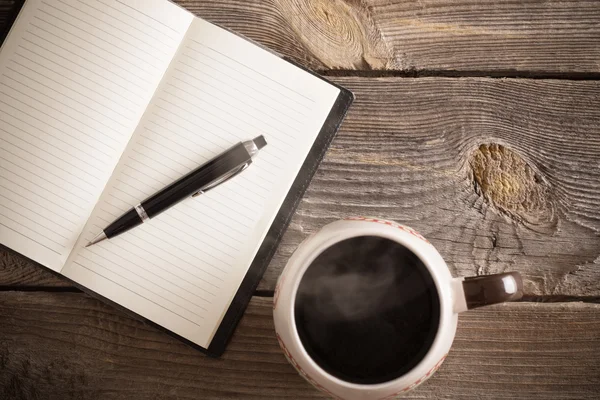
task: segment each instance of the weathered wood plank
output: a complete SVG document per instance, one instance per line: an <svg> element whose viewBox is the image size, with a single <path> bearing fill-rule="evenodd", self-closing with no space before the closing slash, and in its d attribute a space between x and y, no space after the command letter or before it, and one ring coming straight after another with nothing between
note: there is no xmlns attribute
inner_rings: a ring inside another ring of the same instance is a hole
<svg viewBox="0 0 600 400"><path fill-rule="evenodd" d="M46 270L42 267L35 264L29 260L7 249L0 245L0 288L4 288L19 287L23 288L28 287L63 287L67 288L72 285L66 280Z"/></svg>
<svg viewBox="0 0 600 400"><path fill-rule="evenodd" d="M209 20L239 32L310 67L321 69L349 69L353 70L390 69L408 72L431 72L440 71L533 73L600 72L600 46L600 4L596 1L515 1L506 0L490 2L477 0L427 1L353 0L225 0L221 1L178 1L181 5Z"/></svg>
<svg viewBox="0 0 600 400"><path fill-rule="evenodd" d="M3 292L0 298L0 398L18 400L41 399L258 399L275 398L305 399L322 397L298 376L282 355L274 335L270 299L254 298L228 350L221 360L210 359L174 339L83 294L64 294ZM557 305L519 303L470 312L461 316L455 344L439 373L407 398L449 398L472 399L491 398L530 399L595 399L600 389L600 305L573 303Z"/></svg>
<svg viewBox="0 0 600 400"><path fill-rule="evenodd" d="M594 0L510 1L454 0L450 1L432 0L391 1L387 0L215 0L211 1L179 0L179 4L204 18L234 30L312 68L364 70L377 69L397 70L405 72L437 73L451 71L526 74L600 73L600 22L600 3ZM0 21L7 4L13 0L0 0Z"/></svg>
<svg viewBox="0 0 600 400"><path fill-rule="evenodd" d="M352 89L357 94L357 101L309 189L260 287L272 291L278 276L292 252L303 239L327 223L351 215L369 215L396 220L415 227L428 237L441 252L456 276L517 270L524 273L528 295L600 296L600 83L545 80L505 80L474 78L463 79L337 78L338 82ZM66 283L3 251L0 255L0 285L62 285ZM486 146L495 143L505 147Z"/></svg>
<svg viewBox="0 0 600 400"><path fill-rule="evenodd" d="M354 90L357 96L356 104L313 181L267 274L263 287L272 288L276 277L297 244L326 223L350 215L369 215L396 220L412 226L427 236L440 251L455 275L472 275L517 270L524 274L526 293L544 295L563 294L597 296L600 292L600 149L600 82L593 82L469 79L378 79L339 78L338 82Z"/></svg>

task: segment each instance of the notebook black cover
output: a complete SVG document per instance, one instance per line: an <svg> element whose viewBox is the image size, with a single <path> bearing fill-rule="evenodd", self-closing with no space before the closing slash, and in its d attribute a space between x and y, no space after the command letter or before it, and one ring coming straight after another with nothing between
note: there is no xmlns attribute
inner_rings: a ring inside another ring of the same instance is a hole
<svg viewBox="0 0 600 400"><path fill-rule="evenodd" d="M222 355L238 323L247 307L287 228L296 209L326 152L337 132L354 98L353 94L346 89L325 79L288 59L283 59L340 89L340 93L329 114L303 165L284 201L278 213L241 284L208 348L204 348L151 321L73 281L66 277L36 263L41 267L62 278L68 280L75 286L87 293L141 320L211 356L216 357ZM4 41L24 4L24 0L17 0L14 7L7 20L4 29L0 30L0 46ZM0 245L2 249L13 252L12 250Z"/></svg>

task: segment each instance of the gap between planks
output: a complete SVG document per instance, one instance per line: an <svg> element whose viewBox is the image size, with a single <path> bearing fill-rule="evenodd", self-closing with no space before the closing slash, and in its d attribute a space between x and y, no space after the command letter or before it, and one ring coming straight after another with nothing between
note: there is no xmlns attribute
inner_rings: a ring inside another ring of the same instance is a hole
<svg viewBox="0 0 600 400"><path fill-rule="evenodd" d="M600 304L600 296L579 296L557 295L541 295L537 296L533 295L526 295L517 303L572 303L577 302L591 304ZM75 287L55 287L33 286L13 287L15 286L0 286L0 292L26 292L49 293L82 293L84 292ZM253 296L259 298L270 298L274 297L274 290L256 290Z"/></svg>
<svg viewBox="0 0 600 400"><path fill-rule="evenodd" d="M351 77L374 78L411 78L415 79L436 77L441 78L479 78L502 79L520 79L543 80L587 81L600 81L600 73L592 72L571 72L549 71L545 72L533 71L518 71L514 70L498 71L491 71L475 70L471 71L441 70L412 69L408 70L340 70L332 69L330 70L316 70L317 73L326 77Z"/></svg>

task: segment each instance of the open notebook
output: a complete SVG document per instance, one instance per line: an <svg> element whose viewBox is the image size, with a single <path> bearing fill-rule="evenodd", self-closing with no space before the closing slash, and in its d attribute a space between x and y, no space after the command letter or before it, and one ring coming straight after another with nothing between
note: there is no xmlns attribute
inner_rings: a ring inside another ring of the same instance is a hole
<svg viewBox="0 0 600 400"><path fill-rule="evenodd" d="M64 276L92 292L135 313L216 355L221 353L273 253L287 223L353 98L350 93L229 32L199 18L165 0L26 0L0 50L0 243ZM87 249L82 247L118 215L232 145L263 134L269 143L246 172L207 194L181 203L144 225L116 238Z"/></svg>

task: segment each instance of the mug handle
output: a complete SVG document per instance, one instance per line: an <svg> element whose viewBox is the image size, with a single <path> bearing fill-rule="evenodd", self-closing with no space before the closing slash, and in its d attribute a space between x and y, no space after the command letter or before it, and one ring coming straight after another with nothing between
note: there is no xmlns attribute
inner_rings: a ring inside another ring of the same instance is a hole
<svg viewBox="0 0 600 400"><path fill-rule="evenodd" d="M523 285L521 275L517 272L508 272L499 274L462 278L456 279L454 283L455 301L455 311L460 312L480 307L504 302L515 301L521 299L523 295Z"/></svg>

